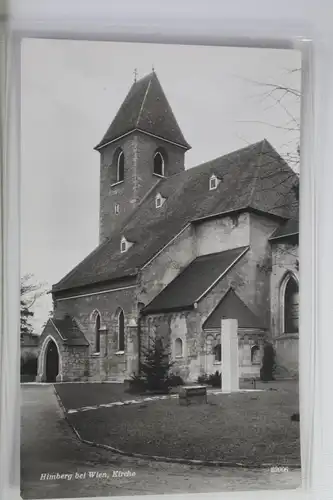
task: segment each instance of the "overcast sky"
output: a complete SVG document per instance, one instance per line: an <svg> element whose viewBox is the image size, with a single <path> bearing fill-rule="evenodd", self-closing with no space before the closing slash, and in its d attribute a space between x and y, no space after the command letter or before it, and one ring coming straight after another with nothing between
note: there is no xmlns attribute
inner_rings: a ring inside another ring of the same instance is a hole
<svg viewBox="0 0 333 500"><path fill-rule="evenodd" d="M283 128L290 120L289 114L299 117L299 104L296 99L287 96L283 102L287 112L270 97L264 97L269 88L253 82L283 85L300 88L300 72L291 71L300 68L300 54L294 51L100 42L25 39L22 46L22 163L21 186L21 274L32 273L37 281L44 282L48 288L58 281L93 249L98 243L99 177L99 154L92 149L101 139L133 82L136 67L139 79L154 68L187 141L193 146L186 156L186 169L265 138L283 155L296 149L299 134ZM49 296L40 300L36 308L35 328L38 334L51 306L51 300Z"/></svg>

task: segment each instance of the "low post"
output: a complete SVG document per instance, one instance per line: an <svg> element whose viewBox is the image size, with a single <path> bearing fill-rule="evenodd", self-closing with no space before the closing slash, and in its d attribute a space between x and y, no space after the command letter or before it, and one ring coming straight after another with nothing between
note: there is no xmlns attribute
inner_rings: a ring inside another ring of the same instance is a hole
<svg viewBox="0 0 333 500"><path fill-rule="evenodd" d="M238 343L238 321L235 319L223 319L221 322L221 367L222 389L223 392L235 392L239 390L239 366Z"/></svg>

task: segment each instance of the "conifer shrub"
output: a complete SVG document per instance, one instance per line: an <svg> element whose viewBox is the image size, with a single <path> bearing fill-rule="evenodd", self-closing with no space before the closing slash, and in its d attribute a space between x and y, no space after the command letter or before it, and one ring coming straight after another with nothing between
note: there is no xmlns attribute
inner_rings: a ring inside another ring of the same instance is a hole
<svg viewBox="0 0 333 500"><path fill-rule="evenodd" d="M168 348L163 343L161 339L157 338L150 338L149 344L147 348L143 349L143 354L140 366L140 371L139 375L133 375L130 380L130 392L170 393L171 387L183 383L181 377L171 375L170 370L174 363L170 361L170 357Z"/></svg>

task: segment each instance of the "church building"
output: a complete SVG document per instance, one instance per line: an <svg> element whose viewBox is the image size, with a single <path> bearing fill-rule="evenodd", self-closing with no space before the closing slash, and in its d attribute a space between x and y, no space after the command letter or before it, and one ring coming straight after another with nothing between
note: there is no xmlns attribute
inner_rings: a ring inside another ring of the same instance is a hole
<svg viewBox="0 0 333 500"><path fill-rule="evenodd" d="M39 345L38 381L123 381L138 372L143 351L152 338L160 337L174 362L173 372L179 374L187 382L195 382L200 374L216 372L221 367L221 322L225 317L238 320L239 356L240 377L259 377L264 343L271 342L276 350L277 372L282 378L297 375L298 369L298 177L266 139L189 169L185 168L186 153L191 147L183 135L156 74L152 73L134 83L101 141L95 148L100 155L100 187L99 246L52 288L54 312L43 330Z"/></svg>

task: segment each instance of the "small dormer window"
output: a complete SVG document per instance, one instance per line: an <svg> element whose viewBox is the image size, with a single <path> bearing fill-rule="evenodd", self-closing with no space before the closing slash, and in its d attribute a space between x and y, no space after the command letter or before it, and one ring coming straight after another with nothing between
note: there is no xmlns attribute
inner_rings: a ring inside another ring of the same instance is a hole
<svg viewBox="0 0 333 500"><path fill-rule="evenodd" d="M127 240L123 237L121 240L121 253L122 253L126 252L128 248L127 244Z"/></svg>
<svg viewBox="0 0 333 500"><path fill-rule="evenodd" d="M121 253L127 252L132 246L134 243L130 241L128 241L124 236L121 238L120 247Z"/></svg>
<svg viewBox="0 0 333 500"><path fill-rule="evenodd" d="M124 159L124 155L123 151L120 151L117 160L117 182L125 181L124 180L124 168L125 164Z"/></svg>
<svg viewBox="0 0 333 500"><path fill-rule="evenodd" d="M166 199L162 197L160 193L158 193L155 198L155 204L156 208L158 208L162 207L163 204L165 200Z"/></svg>
<svg viewBox="0 0 333 500"><path fill-rule="evenodd" d="M165 174L164 169L165 171L165 165L164 158L161 152L159 152L159 151L155 153L153 162L154 164L154 168L153 170L154 174L165 177L164 176Z"/></svg>
<svg viewBox="0 0 333 500"><path fill-rule="evenodd" d="M218 185L218 179L214 174L210 177L209 182L209 189L212 190L216 189Z"/></svg>
<svg viewBox="0 0 333 500"><path fill-rule="evenodd" d="M120 212L120 206L117 202L114 207L115 214L118 215Z"/></svg>

